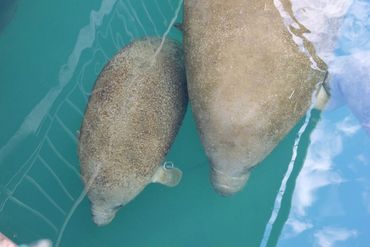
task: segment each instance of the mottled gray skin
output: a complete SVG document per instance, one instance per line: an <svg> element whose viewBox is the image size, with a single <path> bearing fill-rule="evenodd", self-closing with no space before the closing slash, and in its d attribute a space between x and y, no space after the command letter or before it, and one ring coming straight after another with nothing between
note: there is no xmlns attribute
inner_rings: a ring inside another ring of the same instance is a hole
<svg viewBox="0 0 370 247"><path fill-rule="evenodd" d="M156 51L159 47L161 40L156 38L151 38L133 42L118 53L105 67L97 79L92 95L91 95L80 132L79 155L81 163L81 170L91 203L94 222L99 225L107 224L113 219L117 210L138 195L152 180L155 173L161 165L177 133L183 118L187 104L187 94L183 55L182 50L176 42L167 40L158 54L154 57Z"/></svg>
<svg viewBox="0 0 370 247"><path fill-rule="evenodd" d="M255 0L246 1L242 0L185 0L183 29L184 33L184 45L189 97L202 141L211 164L211 180L216 191L223 195L230 195L242 189L248 178L250 169L264 159L305 113L309 107L316 84L324 78L325 65L315 54L311 44L304 43L313 59L323 71L312 69L310 60L295 44L272 0L265 1ZM299 29L297 35L301 34Z"/></svg>

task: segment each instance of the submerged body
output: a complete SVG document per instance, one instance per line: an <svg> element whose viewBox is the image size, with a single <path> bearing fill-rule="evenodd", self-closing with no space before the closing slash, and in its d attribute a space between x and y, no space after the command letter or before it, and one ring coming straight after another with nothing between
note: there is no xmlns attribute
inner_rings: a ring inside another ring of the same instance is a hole
<svg viewBox="0 0 370 247"><path fill-rule="evenodd" d="M15 14L17 9L18 1L16 0L1 0L0 3L0 34L6 26L10 23L13 18Z"/></svg>
<svg viewBox="0 0 370 247"><path fill-rule="evenodd" d="M312 46L303 39L299 29L289 32L278 10L272 1L252 1L236 0L232 1L214 0L186 0L184 11L184 44L189 96L202 141L211 164L211 180L216 191L223 195L229 195L241 190L248 178L251 168L264 159L305 113L309 107L317 84L324 79L326 66L316 55ZM300 48L294 41L303 40Z"/></svg>
<svg viewBox="0 0 370 247"><path fill-rule="evenodd" d="M182 121L187 105L187 94L182 50L176 42L166 40L160 49L161 39L151 38L133 42L118 53L105 67L98 78L87 108L80 133L79 154L81 165L81 171L92 207L94 222L99 225L108 224L113 218L117 210L126 204L142 191L150 182L159 182L171 186L176 185L181 177L181 171L162 167L161 165L176 135Z"/></svg>

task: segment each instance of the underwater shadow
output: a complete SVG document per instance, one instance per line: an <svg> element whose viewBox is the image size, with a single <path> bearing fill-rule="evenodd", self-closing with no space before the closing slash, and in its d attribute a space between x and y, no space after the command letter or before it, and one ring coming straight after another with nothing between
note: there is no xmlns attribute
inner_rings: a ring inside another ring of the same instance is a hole
<svg viewBox="0 0 370 247"><path fill-rule="evenodd" d="M14 16L17 10L18 0L3 0L1 1L0 2L0 33L4 30L6 26L10 23Z"/></svg>

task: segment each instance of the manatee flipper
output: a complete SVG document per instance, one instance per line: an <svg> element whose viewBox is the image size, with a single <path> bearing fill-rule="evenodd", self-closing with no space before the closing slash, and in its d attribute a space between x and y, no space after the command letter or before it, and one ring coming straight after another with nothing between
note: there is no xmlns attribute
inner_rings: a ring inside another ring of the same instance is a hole
<svg viewBox="0 0 370 247"><path fill-rule="evenodd" d="M324 80L320 86L320 87L316 95L316 100L314 108L321 111L324 109L328 102L330 97L330 88L328 83L329 79L328 76L328 72L326 72Z"/></svg>
<svg viewBox="0 0 370 247"><path fill-rule="evenodd" d="M181 32L183 32L183 24L181 23L176 23L175 22L174 27L180 31Z"/></svg>
<svg viewBox="0 0 370 247"><path fill-rule="evenodd" d="M181 180L182 176L182 172L180 169L173 167L167 168L169 167L164 166L160 166L157 171L154 175L152 179L152 183L158 183L171 187L177 186Z"/></svg>
<svg viewBox="0 0 370 247"><path fill-rule="evenodd" d="M321 85L316 96L316 100L314 108L321 111L324 109L328 101L330 96L323 85Z"/></svg>

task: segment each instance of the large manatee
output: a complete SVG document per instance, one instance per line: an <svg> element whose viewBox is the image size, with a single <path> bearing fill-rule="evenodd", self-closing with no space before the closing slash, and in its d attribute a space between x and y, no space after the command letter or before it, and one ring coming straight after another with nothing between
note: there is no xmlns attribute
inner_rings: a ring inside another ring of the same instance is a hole
<svg viewBox="0 0 370 247"><path fill-rule="evenodd" d="M248 178L251 168L264 159L305 113L310 106L315 88L325 77L326 65L316 54L313 46L303 35L307 30L298 23L292 24L295 18L290 15L289 5L275 6L273 0L264 1L254 0L235 0L231 1L219 0L184 0L184 21L183 25L185 58L189 97L203 145L211 164L211 181L216 191L223 195L229 195L241 190Z"/></svg>
<svg viewBox="0 0 370 247"><path fill-rule="evenodd" d="M94 89L89 101L80 132L79 153L81 164L81 171L92 207L93 219L96 224L101 225L109 223L114 217L118 209L129 202L136 196L151 182L157 182L170 186L175 186L181 178L181 171L176 168L166 167L161 165L177 133L183 118L187 104L187 94L183 56L182 50L176 42L167 40L161 45L161 39L151 38L133 42L118 53L105 67L97 79Z"/></svg>

